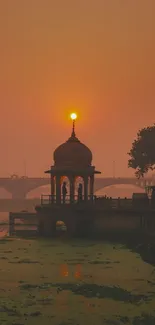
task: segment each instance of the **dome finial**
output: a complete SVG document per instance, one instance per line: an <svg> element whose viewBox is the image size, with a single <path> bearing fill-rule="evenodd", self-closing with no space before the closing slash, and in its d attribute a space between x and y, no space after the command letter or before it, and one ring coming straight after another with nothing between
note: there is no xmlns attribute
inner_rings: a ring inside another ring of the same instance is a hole
<svg viewBox="0 0 155 325"><path fill-rule="evenodd" d="M77 114L76 113L72 113L70 116L73 122L72 128L72 132L71 137L75 137L74 138L76 137L75 130L75 121L77 118Z"/></svg>

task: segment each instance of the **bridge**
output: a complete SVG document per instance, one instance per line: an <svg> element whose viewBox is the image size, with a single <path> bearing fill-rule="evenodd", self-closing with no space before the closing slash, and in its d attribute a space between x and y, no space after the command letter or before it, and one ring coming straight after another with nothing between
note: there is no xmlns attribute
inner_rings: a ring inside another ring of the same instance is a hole
<svg viewBox="0 0 155 325"><path fill-rule="evenodd" d="M3 188L12 194L12 199L22 199L26 198L27 194L31 191L42 186L49 185L50 183L50 178L44 178L22 177L12 177L8 178L0 178L0 187ZM105 177L101 178L101 177L95 179L95 183L94 187L95 191L96 192L104 188L109 186L122 184L123 185L129 184L143 188L146 186L154 185L155 184L155 180L152 179L154 178L144 178L139 180L134 177L129 178L123 177L116 178L110 177Z"/></svg>

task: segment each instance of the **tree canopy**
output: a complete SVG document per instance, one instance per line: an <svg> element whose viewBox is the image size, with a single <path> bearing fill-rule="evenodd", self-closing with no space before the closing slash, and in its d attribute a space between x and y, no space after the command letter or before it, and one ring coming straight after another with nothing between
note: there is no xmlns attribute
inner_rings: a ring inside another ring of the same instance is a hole
<svg viewBox="0 0 155 325"><path fill-rule="evenodd" d="M155 169L155 123L154 125L149 127L143 128L137 132L137 139L133 141L131 151L127 154L131 157L128 161L128 167L135 169L135 174L137 178L143 177L149 170L151 170Z"/></svg>

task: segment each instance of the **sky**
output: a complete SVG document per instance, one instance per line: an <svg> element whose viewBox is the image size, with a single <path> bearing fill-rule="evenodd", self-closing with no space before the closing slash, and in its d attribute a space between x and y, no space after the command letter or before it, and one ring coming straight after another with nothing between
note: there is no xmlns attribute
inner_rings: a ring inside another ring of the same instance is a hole
<svg viewBox="0 0 155 325"><path fill-rule="evenodd" d="M1 150L0 171L0 177L7 177L14 173L24 175L26 169L27 176L39 176L44 177L44 171L53 164L53 152L55 148L69 137L71 132L71 122L68 117L71 111L75 111L79 114L76 123L76 132L79 139L93 151L93 163L104 177L113 175L113 168L115 160L115 176L132 176L135 172L127 167L128 156L127 154L138 131L142 127L154 124L155 116L155 0L149 0L12 0L0 0L0 146Z"/></svg>

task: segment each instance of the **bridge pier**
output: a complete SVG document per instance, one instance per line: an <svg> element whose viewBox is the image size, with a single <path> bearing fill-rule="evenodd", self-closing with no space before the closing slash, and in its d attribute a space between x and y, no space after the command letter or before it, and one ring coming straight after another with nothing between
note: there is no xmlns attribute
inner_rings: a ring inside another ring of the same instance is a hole
<svg viewBox="0 0 155 325"><path fill-rule="evenodd" d="M26 197L27 193L25 192L20 191L20 188L18 192L17 190L15 191L11 191L12 197L12 199L26 199Z"/></svg>
<svg viewBox="0 0 155 325"><path fill-rule="evenodd" d="M14 235L15 227L15 219L12 214L11 212L9 215L9 236L10 236Z"/></svg>

